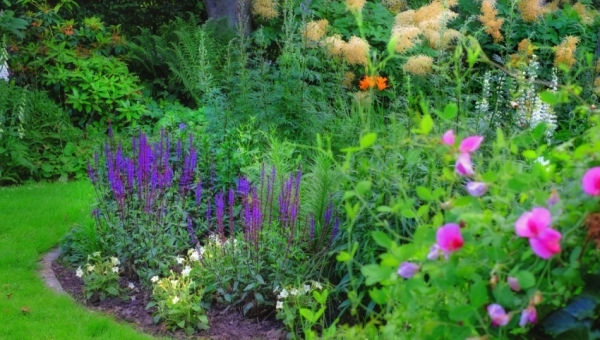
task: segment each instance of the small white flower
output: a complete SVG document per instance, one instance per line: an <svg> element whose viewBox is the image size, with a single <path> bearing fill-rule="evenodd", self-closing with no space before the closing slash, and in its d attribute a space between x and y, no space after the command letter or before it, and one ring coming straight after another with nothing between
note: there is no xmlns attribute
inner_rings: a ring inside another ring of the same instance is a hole
<svg viewBox="0 0 600 340"><path fill-rule="evenodd" d="M290 291L290 294L294 296L299 294L299 293L298 289L294 288Z"/></svg>
<svg viewBox="0 0 600 340"><path fill-rule="evenodd" d="M199 249L200 258L202 254L203 255L205 251L205 249L202 245Z"/></svg>
<svg viewBox="0 0 600 340"><path fill-rule="evenodd" d="M175 304L176 304L180 301L179 300L178 296L176 296L172 299L172 303Z"/></svg>
<svg viewBox="0 0 600 340"><path fill-rule="evenodd" d="M276 309L280 309L283 308L283 302L281 301L277 301L276 305Z"/></svg>
<svg viewBox="0 0 600 340"><path fill-rule="evenodd" d="M191 268L190 266L186 266L182 271L181 273L183 277L185 277L189 276L190 272L191 272Z"/></svg>
<svg viewBox="0 0 600 340"><path fill-rule="evenodd" d="M135 289L135 285L131 282L129 282L128 287L130 289Z"/></svg>
<svg viewBox="0 0 600 340"><path fill-rule="evenodd" d="M178 280L171 280L171 285L175 287L178 283Z"/></svg>
<svg viewBox="0 0 600 340"><path fill-rule="evenodd" d="M98 252L94 252L93 255L95 257L99 257L101 254L101 252L97 251Z"/></svg>
<svg viewBox="0 0 600 340"><path fill-rule="evenodd" d="M151 278L151 282L153 283L155 283L159 280L158 276L154 276Z"/></svg>
<svg viewBox="0 0 600 340"><path fill-rule="evenodd" d="M184 262L184 258L180 257L177 257L176 260L178 264L182 264Z"/></svg>
<svg viewBox="0 0 600 340"><path fill-rule="evenodd" d="M283 298L281 299L288 297L289 295L288 291L284 288L278 296L278 298Z"/></svg>
<svg viewBox="0 0 600 340"><path fill-rule="evenodd" d="M198 252L194 250L189 257L190 259L190 261L194 261L196 262L200 260L200 256Z"/></svg>
<svg viewBox="0 0 600 340"><path fill-rule="evenodd" d="M310 290L310 285L304 285L303 287L304 293L308 293Z"/></svg>
<svg viewBox="0 0 600 340"><path fill-rule="evenodd" d="M113 267L112 270L113 273L118 273L119 272L119 268L117 267Z"/></svg>
<svg viewBox="0 0 600 340"><path fill-rule="evenodd" d="M541 156L537 158L536 161L537 162L542 165L542 166L547 167L550 165L550 161L545 159L543 156Z"/></svg>
<svg viewBox="0 0 600 340"><path fill-rule="evenodd" d="M80 278L82 277L84 273L82 269L80 268L82 267L78 267L76 271L76 276Z"/></svg>
<svg viewBox="0 0 600 340"><path fill-rule="evenodd" d="M89 265L88 263L87 268L88 272L92 272L95 268L95 266L93 265Z"/></svg>
<svg viewBox="0 0 600 340"><path fill-rule="evenodd" d="M322 286L319 282L315 281L313 282L313 286L319 290L322 290L323 287Z"/></svg>
<svg viewBox="0 0 600 340"><path fill-rule="evenodd" d="M120 264L120 263L119 259L115 257L111 257L111 261L114 266L116 266Z"/></svg>

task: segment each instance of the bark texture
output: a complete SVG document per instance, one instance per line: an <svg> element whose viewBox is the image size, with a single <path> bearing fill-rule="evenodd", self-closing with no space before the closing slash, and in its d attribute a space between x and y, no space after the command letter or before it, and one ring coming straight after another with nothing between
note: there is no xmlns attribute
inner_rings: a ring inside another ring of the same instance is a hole
<svg viewBox="0 0 600 340"><path fill-rule="evenodd" d="M225 18L232 28L236 28L238 24L241 24L245 33L248 34L251 32L251 21L250 10L251 0L203 0L206 9L209 17L214 19Z"/></svg>

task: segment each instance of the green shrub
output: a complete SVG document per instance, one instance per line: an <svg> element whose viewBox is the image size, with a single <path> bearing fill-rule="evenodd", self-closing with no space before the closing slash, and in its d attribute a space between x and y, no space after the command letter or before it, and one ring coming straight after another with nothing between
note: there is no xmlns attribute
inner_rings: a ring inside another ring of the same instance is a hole
<svg viewBox="0 0 600 340"><path fill-rule="evenodd" d="M82 132L73 127L66 113L51 100L44 92L27 90L17 86L0 81L0 148L0 183L4 184L13 183L20 183L28 179L55 179L59 177L64 180L73 176L79 177L85 173L85 164L82 159L78 143L82 136Z"/></svg>

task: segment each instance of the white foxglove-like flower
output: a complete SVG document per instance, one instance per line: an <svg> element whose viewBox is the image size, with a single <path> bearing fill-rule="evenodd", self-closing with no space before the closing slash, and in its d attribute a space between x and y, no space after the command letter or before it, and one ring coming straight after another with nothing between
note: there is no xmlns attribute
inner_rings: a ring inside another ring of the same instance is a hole
<svg viewBox="0 0 600 340"><path fill-rule="evenodd" d="M294 296L299 294L299 293L298 289L294 288L290 291L290 294Z"/></svg>
<svg viewBox="0 0 600 340"><path fill-rule="evenodd" d="M288 291L284 288L278 296L278 298L285 298L289 296L289 295Z"/></svg>
<svg viewBox="0 0 600 340"><path fill-rule="evenodd" d="M175 287L176 285L177 287L178 281L178 280L171 280L171 285Z"/></svg>
<svg viewBox="0 0 600 340"><path fill-rule="evenodd" d="M181 273L183 277L185 277L189 276L190 272L191 272L191 268L190 266L186 266L182 271Z"/></svg>
<svg viewBox="0 0 600 340"><path fill-rule="evenodd" d="M115 257L111 257L111 261L114 266L116 266L120 264L120 263L119 259Z"/></svg>
<svg viewBox="0 0 600 340"><path fill-rule="evenodd" d="M76 276L80 278L82 277L84 273L82 269L80 268L82 267L78 267L76 271Z"/></svg>
<svg viewBox="0 0 600 340"><path fill-rule="evenodd" d="M177 257L176 260L178 264L182 264L184 262L184 258L180 257Z"/></svg>
<svg viewBox="0 0 600 340"><path fill-rule="evenodd" d="M304 289L304 293L308 293L310 290L310 285L304 285L303 288Z"/></svg>
<svg viewBox="0 0 600 340"><path fill-rule="evenodd" d="M113 273L118 273L119 272L119 268L117 267L113 267L112 270Z"/></svg>
<svg viewBox="0 0 600 340"><path fill-rule="evenodd" d="M276 309L280 309L283 308L283 302L281 301L277 301L276 308Z"/></svg>
<svg viewBox="0 0 600 340"><path fill-rule="evenodd" d="M8 65L6 61L5 60L3 64L0 64L0 79L8 82L9 80L9 72Z"/></svg>
<svg viewBox="0 0 600 340"><path fill-rule="evenodd" d="M322 286L319 282L315 281L314 280L313 285L314 287L319 290L322 290L323 287Z"/></svg>
<svg viewBox="0 0 600 340"><path fill-rule="evenodd" d="M95 268L95 266L93 265L89 265L88 263L87 268L88 272L92 272Z"/></svg>
<svg viewBox="0 0 600 340"><path fill-rule="evenodd" d="M200 256L198 252L194 250L189 257L190 261L194 261L197 262L200 260Z"/></svg>
<svg viewBox="0 0 600 340"><path fill-rule="evenodd" d="M155 283L159 280L158 276L154 276L151 278L151 282L153 283Z"/></svg>
<svg viewBox="0 0 600 340"><path fill-rule="evenodd" d="M175 304L176 304L180 301L179 300L178 296L176 296L172 299L172 303Z"/></svg>

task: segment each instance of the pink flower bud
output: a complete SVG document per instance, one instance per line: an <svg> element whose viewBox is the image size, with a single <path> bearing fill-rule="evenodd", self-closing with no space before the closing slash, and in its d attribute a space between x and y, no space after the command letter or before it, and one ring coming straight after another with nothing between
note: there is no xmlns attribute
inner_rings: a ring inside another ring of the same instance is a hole
<svg viewBox="0 0 600 340"><path fill-rule="evenodd" d="M586 194L594 196L600 196L600 167L595 167L586 171L582 179L582 184L583 190Z"/></svg>
<svg viewBox="0 0 600 340"><path fill-rule="evenodd" d="M455 165L455 169L458 175L463 176L467 176L465 177L472 176L474 173L473 164L472 164L470 156L468 153L462 153L458 158Z"/></svg>
<svg viewBox="0 0 600 340"><path fill-rule="evenodd" d="M459 225L453 223L449 223L441 227L437 230L436 237L437 244L441 250L442 250L446 253L451 253L456 251L462 248L464 241L462 237Z"/></svg>
<svg viewBox="0 0 600 340"><path fill-rule="evenodd" d="M402 277L406 279L412 278L419 270L420 266L410 262L403 262L399 267L397 271L397 274Z"/></svg>
<svg viewBox="0 0 600 340"><path fill-rule="evenodd" d="M507 282L510 287L513 291L518 292L521 290L521 287L519 283L517 278L508 276L510 277L507 277Z"/></svg>
<svg viewBox="0 0 600 340"><path fill-rule="evenodd" d="M459 151L462 153L471 153L477 150L482 142L484 138L483 136L472 136L467 138L462 141L459 147Z"/></svg>
<svg viewBox="0 0 600 340"><path fill-rule="evenodd" d="M455 136L453 130L449 130L445 132L442 137L442 143L450 146L454 145L455 141Z"/></svg>
<svg viewBox="0 0 600 340"><path fill-rule="evenodd" d="M536 255L544 259L548 259L561 251L560 241L562 237L561 233L551 228L546 228L539 233L537 237L529 239L530 244L533 251Z"/></svg>

